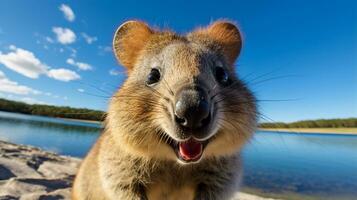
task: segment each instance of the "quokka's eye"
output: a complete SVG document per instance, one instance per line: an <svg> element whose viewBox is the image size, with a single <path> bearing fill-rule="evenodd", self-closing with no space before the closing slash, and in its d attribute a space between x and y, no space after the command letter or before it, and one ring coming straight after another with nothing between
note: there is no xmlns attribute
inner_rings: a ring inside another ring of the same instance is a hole
<svg viewBox="0 0 357 200"><path fill-rule="evenodd" d="M151 69L151 70L148 76L147 77L146 83L149 87L150 86L156 83L160 80L161 76L160 71L158 69L155 68Z"/></svg>
<svg viewBox="0 0 357 200"><path fill-rule="evenodd" d="M217 81L218 82L223 85L227 85L229 82L229 78L228 74L224 68L222 67L216 67L215 70L214 74Z"/></svg>

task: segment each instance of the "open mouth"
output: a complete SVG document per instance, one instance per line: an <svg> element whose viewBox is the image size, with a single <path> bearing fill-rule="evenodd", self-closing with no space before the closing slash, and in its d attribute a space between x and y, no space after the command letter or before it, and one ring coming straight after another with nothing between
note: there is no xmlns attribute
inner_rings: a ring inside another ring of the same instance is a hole
<svg viewBox="0 0 357 200"><path fill-rule="evenodd" d="M203 143L202 143L191 138L187 141L178 143L178 157L187 162L196 161L200 159L202 155L203 151Z"/></svg>
<svg viewBox="0 0 357 200"><path fill-rule="evenodd" d="M193 139L195 138L190 138L189 140L178 142L172 139L169 142L169 144L173 149L175 153L179 160L185 163L191 163L199 161L201 159L204 149L208 143L208 140L204 141L200 141Z"/></svg>

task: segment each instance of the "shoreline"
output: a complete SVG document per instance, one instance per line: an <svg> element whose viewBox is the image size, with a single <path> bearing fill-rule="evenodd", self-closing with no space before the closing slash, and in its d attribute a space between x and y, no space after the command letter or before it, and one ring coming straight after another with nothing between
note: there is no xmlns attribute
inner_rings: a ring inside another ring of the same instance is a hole
<svg viewBox="0 0 357 200"><path fill-rule="evenodd" d="M84 119L65 118L59 117L55 117L55 118L64 120L68 121L81 122L96 124L101 124L105 121L88 120Z"/></svg>
<svg viewBox="0 0 357 200"><path fill-rule="evenodd" d="M31 114L18 112L14 112L8 111L0 110L0 112L7 113L23 115L30 116L41 117L45 117L55 119L59 119L69 121L79 122L83 122L97 124L102 124L104 121L91 120L87 119L81 119L69 118L59 117L43 115Z"/></svg>
<svg viewBox="0 0 357 200"><path fill-rule="evenodd" d="M261 131L277 132L281 133L284 132L293 133L297 133L297 134L301 133L322 134L328 134L347 135L357 135L357 128L259 128L256 130Z"/></svg>
<svg viewBox="0 0 357 200"><path fill-rule="evenodd" d="M20 145L0 140L0 178L1 182L0 187L0 199L70 199L73 180L81 161L80 158L65 156L43 150L37 147L26 145ZM232 200L273 200L275 199L262 197L253 193L236 192Z"/></svg>
<svg viewBox="0 0 357 200"><path fill-rule="evenodd" d="M347 135L357 135L357 127L353 127L355 128L260 128L256 129L259 131L276 132L280 133L284 132L293 133L302 133L321 134L328 134ZM83 122L97 124L103 124L103 121L86 120L69 118L57 118L60 119L71 121Z"/></svg>
<svg viewBox="0 0 357 200"><path fill-rule="evenodd" d="M258 128L257 131L276 132L280 133L284 132L289 133L295 133L299 134L300 133L304 133L309 134L307 133L316 134L325 134L346 135L357 135L357 127L352 127L354 128ZM27 114L15 112L1 111L0 112L5 112L26 115L52 118L54 119L58 119L67 121L78 122L82 122L86 123L102 125L104 121L89 120L83 119L67 118L59 117L55 117L40 115Z"/></svg>

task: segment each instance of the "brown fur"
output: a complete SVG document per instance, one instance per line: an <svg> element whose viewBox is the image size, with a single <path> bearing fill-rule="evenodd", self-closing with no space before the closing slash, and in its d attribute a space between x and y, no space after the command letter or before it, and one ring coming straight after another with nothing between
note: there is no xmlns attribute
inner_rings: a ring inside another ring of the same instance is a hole
<svg viewBox="0 0 357 200"><path fill-rule="evenodd" d="M224 21L220 21L213 24L207 29L199 29L192 34L196 37L201 38L205 38L205 36L210 38L217 42L218 42L218 44L222 49L230 65L233 65L240 52L242 44L241 37L239 32L236 26L235 26L231 23Z"/></svg>
<svg viewBox="0 0 357 200"><path fill-rule="evenodd" d="M128 78L116 94L112 97L106 122L105 131L84 160L76 177L73 189L73 199L200 199L228 199L237 189L241 173L241 165L239 155L239 151L243 145L250 137L255 127L256 121L256 109L254 97L242 82L236 77L233 64L240 51L241 45L241 38L238 30L232 23L225 21L218 21L206 28L197 30L184 37L168 31L163 32L149 28L144 22L130 21L121 26L116 33L113 44L116 56L121 63L128 68L129 74ZM173 113L172 105L177 91L182 87L199 83L208 90L217 112L210 126L210 131L213 135L203 153L202 159L199 163L183 165L177 162L177 157L167 141L172 140L176 133L171 121ZM227 69L233 84L225 87L218 85L212 74L212 67L219 65ZM159 67L163 75L162 80L152 88L145 86L145 80L152 67Z"/></svg>

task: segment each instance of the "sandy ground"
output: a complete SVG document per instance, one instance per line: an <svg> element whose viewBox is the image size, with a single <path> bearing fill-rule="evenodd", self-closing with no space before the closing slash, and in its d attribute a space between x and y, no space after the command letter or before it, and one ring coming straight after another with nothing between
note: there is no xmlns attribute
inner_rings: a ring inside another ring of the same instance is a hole
<svg viewBox="0 0 357 200"><path fill-rule="evenodd" d="M37 148L9 143L0 141L0 199L19 199L23 200L44 199L69 199L70 193L70 188L75 174L80 162L80 159L62 156L44 151Z"/></svg>
<svg viewBox="0 0 357 200"><path fill-rule="evenodd" d="M6 142L0 141L0 200L13 200L17 199L24 200L47 199L55 200L58 199L70 199L70 190L74 176L81 161L80 159L71 157L63 156L48 152L34 147L22 145L18 145ZM237 193L235 197L231 200L268 200L267 198L263 198L253 195L242 193Z"/></svg>

